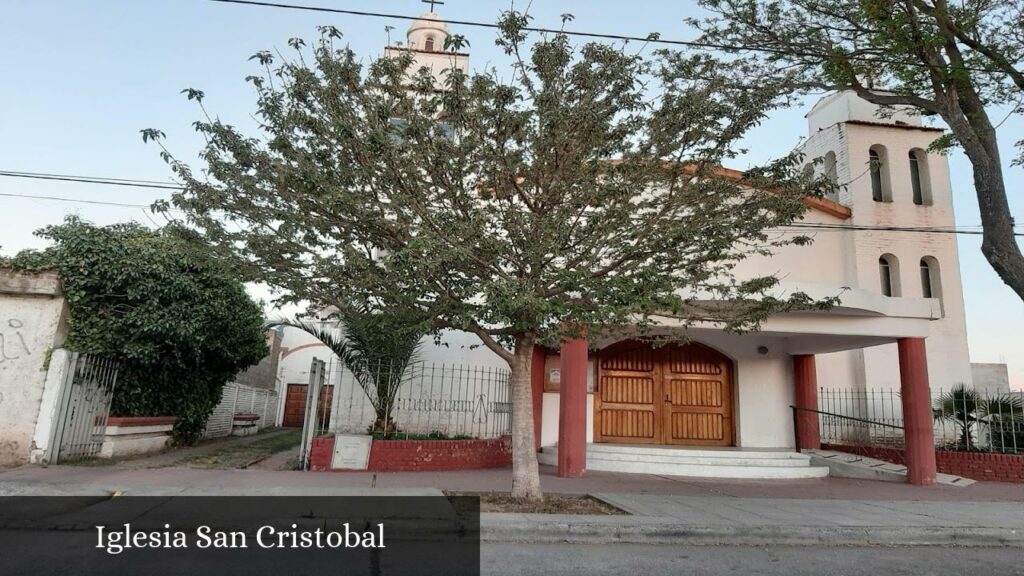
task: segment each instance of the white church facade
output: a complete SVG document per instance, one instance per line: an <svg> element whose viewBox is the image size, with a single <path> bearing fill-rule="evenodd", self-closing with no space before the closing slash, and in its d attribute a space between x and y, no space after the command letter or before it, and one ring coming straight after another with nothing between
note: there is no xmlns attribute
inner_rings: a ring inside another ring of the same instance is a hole
<svg viewBox="0 0 1024 576"><path fill-rule="evenodd" d="M883 118L875 106L846 91L825 96L806 114L809 133L801 148L809 162L839 185L835 198L809 200L803 223L816 226L778 232L813 236L812 245L783 247L771 258L755 257L740 263L735 274L749 277L773 274L781 278L780 293L801 291L815 297L839 296L840 304L828 312L789 312L769 318L758 332L735 336L711 325L687 330L690 345L656 348L631 340L627 330L618 338L566 343L560 350L535 349L533 375L534 410L542 463L554 464L565 477L600 468L602 445L664 446L788 453L798 445L813 447L818 443L818 388L900 391L911 482L932 483L935 471L929 390L972 383L956 235L924 232L919 228L950 228L955 224L947 158L927 150L942 130L922 125L920 117L901 111ZM468 69L468 55L443 51L449 28L436 13L426 13L410 27L405 45L387 47L386 54L413 52L416 64L439 72L454 65ZM421 361L506 368L505 362L481 345L474 335L452 332L443 335L443 346L425 340ZM325 358L327 350L301 331L286 331L279 378L283 385L306 382L311 357ZM669 333L678 329L670 318L663 318L659 330ZM794 418L793 406L809 409ZM741 173L723 169L723 174L739 177Z"/></svg>

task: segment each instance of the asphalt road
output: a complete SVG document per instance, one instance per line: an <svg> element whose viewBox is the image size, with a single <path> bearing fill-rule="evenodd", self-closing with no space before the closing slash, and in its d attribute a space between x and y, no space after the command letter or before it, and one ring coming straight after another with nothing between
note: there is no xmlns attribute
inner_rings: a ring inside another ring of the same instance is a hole
<svg viewBox="0 0 1024 576"><path fill-rule="evenodd" d="M896 548L874 547L766 547L635 545L525 545L484 543L482 550L482 576L525 575L561 576L566 575L690 576L732 574L742 575L819 576L869 575L880 576L997 575L1001 576L1024 575L1024 550L1017 548L996 548L912 547Z"/></svg>

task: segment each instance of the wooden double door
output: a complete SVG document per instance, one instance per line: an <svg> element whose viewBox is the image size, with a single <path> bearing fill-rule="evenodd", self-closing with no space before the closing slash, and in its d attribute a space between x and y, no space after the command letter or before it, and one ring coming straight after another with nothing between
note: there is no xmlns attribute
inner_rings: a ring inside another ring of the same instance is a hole
<svg viewBox="0 0 1024 576"><path fill-rule="evenodd" d="M304 422L308 389L308 384L288 384L285 401L285 407L282 422L282 427L290 427L301 428ZM320 396L317 419L321 423L329 423L333 396L333 386L323 386L320 390Z"/></svg>
<svg viewBox="0 0 1024 576"><path fill-rule="evenodd" d="M734 444L734 398L732 364L726 357L708 347L697 344L666 345L656 349L644 342L622 342L606 349L598 355L598 385L595 397L594 433L596 442L612 443L711 446L729 446Z"/></svg>

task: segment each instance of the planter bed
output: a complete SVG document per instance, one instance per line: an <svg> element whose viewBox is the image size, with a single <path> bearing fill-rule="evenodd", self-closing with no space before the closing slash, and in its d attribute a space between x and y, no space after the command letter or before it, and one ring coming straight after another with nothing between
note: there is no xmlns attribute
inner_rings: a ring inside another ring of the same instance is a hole
<svg viewBox="0 0 1024 576"><path fill-rule="evenodd" d="M106 424L102 445L98 456L102 458L112 458L124 456L148 454L159 452L165 449L170 439L170 433L177 418L166 416L156 417L108 417Z"/></svg>

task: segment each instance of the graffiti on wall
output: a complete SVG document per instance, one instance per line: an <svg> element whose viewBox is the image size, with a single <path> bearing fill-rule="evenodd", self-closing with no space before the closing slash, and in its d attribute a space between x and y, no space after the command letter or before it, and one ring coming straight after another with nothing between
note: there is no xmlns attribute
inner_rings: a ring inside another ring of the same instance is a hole
<svg viewBox="0 0 1024 576"><path fill-rule="evenodd" d="M17 360L25 356L31 356L31 351L27 343L23 332L24 322L15 318L11 318L0 324L0 364L9 361Z"/></svg>

